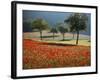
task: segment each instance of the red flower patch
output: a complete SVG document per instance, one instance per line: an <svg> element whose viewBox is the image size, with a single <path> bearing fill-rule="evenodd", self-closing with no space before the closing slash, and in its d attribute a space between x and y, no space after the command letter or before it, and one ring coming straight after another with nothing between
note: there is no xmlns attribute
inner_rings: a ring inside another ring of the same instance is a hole
<svg viewBox="0 0 100 80"><path fill-rule="evenodd" d="M26 69L42 68L46 68L61 67L69 67L84 66L90 66L90 47L86 46L73 46L67 45L65 46L57 45L54 43L53 43L54 45L49 44L51 43L40 42L33 40L28 39L24 39L23 44L23 51L24 49L23 58L23 68Z"/></svg>

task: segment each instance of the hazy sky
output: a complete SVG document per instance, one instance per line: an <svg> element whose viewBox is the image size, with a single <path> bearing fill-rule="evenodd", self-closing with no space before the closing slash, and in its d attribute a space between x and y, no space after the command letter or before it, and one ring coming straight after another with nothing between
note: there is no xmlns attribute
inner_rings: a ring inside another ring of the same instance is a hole
<svg viewBox="0 0 100 80"><path fill-rule="evenodd" d="M46 20L51 27L54 27L55 24L60 22L64 22L64 20L68 18L71 14L74 14L70 12L58 12L44 11L39 11L27 10L23 10L23 21L31 21L37 18L42 18ZM90 26L91 22L90 24L91 16L89 13L85 15L89 16L88 17L88 23L87 28L87 32L84 33L90 35L90 28L91 24Z"/></svg>

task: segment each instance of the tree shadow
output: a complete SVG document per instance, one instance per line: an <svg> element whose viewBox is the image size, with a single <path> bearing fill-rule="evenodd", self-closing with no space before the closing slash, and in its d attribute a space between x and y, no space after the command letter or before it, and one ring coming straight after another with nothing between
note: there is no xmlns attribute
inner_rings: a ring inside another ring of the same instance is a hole
<svg viewBox="0 0 100 80"><path fill-rule="evenodd" d="M90 40L87 42L92 42Z"/></svg>
<svg viewBox="0 0 100 80"><path fill-rule="evenodd" d="M63 40L63 39L59 41L71 41L73 39L65 39Z"/></svg>
<svg viewBox="0 0 100 80"><path fill-rule="evenodd" d="M49 45L60 46L77 46L74 44L68 44L56 43L42 43L45 45Z"/></svg>
<svg viewBox="0 0 100 80"><path fill-rule="evenodd" d="M56 36L51 35L49 36L42 36L42 38L48 38L59 37L59 35L54 35Z"/></svg>

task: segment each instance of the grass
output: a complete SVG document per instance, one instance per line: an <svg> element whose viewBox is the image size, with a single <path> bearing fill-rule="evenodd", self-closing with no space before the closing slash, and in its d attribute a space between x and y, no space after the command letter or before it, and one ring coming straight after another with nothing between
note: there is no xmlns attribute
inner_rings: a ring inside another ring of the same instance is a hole
<svg viewBox="0 0 100 80"><path fill-rule="evenodd" d="M44 40L43 42L52 43L56 43L67 44L71 44L76 45L76 40L73 40L70 39L66 40L62 41L64 40L56 41L58 40L46 40L48 41ZM90 46L90 42L87 40L82 39L80 40L79 41L78 45Z"/></svg>

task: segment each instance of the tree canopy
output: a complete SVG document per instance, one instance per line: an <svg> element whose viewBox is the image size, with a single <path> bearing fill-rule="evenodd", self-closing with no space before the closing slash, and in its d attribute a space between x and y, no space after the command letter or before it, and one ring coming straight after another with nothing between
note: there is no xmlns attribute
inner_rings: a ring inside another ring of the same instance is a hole
<svg viewBox="0 0 100 80"><path fill-rule="evenodd" d="M86 29L87 25L87 16L83 13L76 13L72 14L71 16L68 16L70 17L63 22L70 24L70 30L73 31L77 31L77 30L81 31Z"/></svg>
<svg viewBox="0 0 100 80"><path fill-rule="evenodd" d="M42 31L46 29L48 29L48 23L46 22L47 21L41 18L35 18L37 19L33 20L32 24L32 28L33 30L36 29L40 32L40 37L42 41Z"/></svg>
<svg viewBox="0 0 100 80"><path fill-rule="evenodd" d="M76 13L72 14L71 16L68 16L70 17L63 22L70 24L70 30L75 32L76 30L77 34L77 37L76 44L78 44L79 36L79 31L85 30L87 26L87 16L83 13Z"/></svg>
<svg viewBox="0 0 100 80"><path fill-rule="evenodd" d="M68 30L64 24L65 23L58 23L57 26L58 24L58 28L59 32L63 35L63 41L65 37L65 33L69 31Z"/></svg>
<svg viewBox="0 0 100 80"><path fill-rule="evenodd" d="M56 28L51 28L50 32L55 33L57 33L58 32Z"/></svg>
<svg viewBox="0 0 100 80"><path fill-rule="evenodd" d="M35 18L37 19L33 20L32 25L33 30L34 29L38 29L40 31L44 30L48 28L48 23L46 22L47 21L41 18Z"/></svg>

